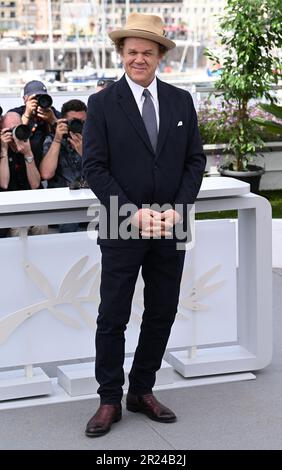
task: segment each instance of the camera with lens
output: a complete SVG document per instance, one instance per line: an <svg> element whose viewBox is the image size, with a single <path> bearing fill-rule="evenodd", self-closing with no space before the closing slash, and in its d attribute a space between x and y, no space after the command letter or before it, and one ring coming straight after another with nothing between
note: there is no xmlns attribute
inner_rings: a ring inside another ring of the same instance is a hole
<svg viewBox="0 0 282 470"><path fill-rule="evenodd" d="M75 118L71 120L69 120L67 121L68 131L71 132L81 134L83 129L84 122L82 120Z"/></svg>
<svg viewBox="0 0 282 470"><path fill-rule="evenodd" d="M40 95L36 95L36 97L38 104L41 108L46 109L50 108L52 105L53 101L51 96L47 94L38 94Z"/></svg>
<svg viewBox="0 0 282 470"><path fill-rule="evenodd" d="M21 141L26 141L30 138L31 134L31 130L30 130L29 126L22 124L19 125L14 127L7 130L6 132L11 132L13 138L16 138Z"/></svg>
<svg viewBox="0 0 282 470"><path fill-rule="evenodd" d="M84 121L81 120L77 118L74 118L70 120L65 120L66 123L68 128L68 133L64 134L65 137L69 137L68 136L70 132L81 134L83 129ZM57 126L57 122L56 122L51 125L54 132L55 132Z"/></svg>

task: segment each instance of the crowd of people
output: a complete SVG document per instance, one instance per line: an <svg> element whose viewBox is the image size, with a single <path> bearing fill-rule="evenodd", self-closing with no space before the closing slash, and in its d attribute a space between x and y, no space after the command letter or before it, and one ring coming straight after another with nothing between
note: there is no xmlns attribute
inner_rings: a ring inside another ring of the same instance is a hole
<svg viewBox="0 0 282 470"><path fill-rule="evenodd" d="M87 107L83 101L76 99L72 99L64 103L60 111L53 106L53 99L48 93L46 86L40 81L34 80L25 84L23 92L23 105L9 110L3 115L2 107L0 113L0 192L45 188L69 187L75 189L85 185L82 173L82 132L84 123L86 119ZM97 92L112 84L112 80L103 79L98 81L96 90ZM17 229L1 229L0 238L8 235L15 236L19 233ZM29 234L47 233L48 227L30 227ZM59 231L74 231L78 230L78 224L64 224Z"/></svg>

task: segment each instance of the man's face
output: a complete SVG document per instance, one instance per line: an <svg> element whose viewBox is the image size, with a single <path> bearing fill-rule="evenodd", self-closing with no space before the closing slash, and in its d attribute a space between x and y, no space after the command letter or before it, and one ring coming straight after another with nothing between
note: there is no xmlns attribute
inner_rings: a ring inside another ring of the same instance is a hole
<svg viewBox="0 0 282 470"><path fill-rule="evenodd" d="M85 122L86 118L86 112L84 111L68 111L65 117L68 121L75 119L78 119L84 122Z"/></svg>
<svg viewBox="0 0 282 470"><path fill-rule="evenodd" d="M144 87L148 87L155 77L155 72L158 66L162 56L159 52L158 44L150 40L138 38L125 38L124 45L121 55L122 62L127 75L136 83Z"/></svg>

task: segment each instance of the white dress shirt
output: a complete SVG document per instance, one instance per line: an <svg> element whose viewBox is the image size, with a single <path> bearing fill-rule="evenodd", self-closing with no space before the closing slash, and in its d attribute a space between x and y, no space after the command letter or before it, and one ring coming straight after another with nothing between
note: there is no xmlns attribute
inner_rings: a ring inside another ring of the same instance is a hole
<svg viewBox="0 0 282 470"><path fill-rule="evenodd" d="M157 126L159 130L159 105L157 87L157 83L156 76L149 86L145 88L143 86L139 85L131 80L129 76L125 73L125 77L130 88L132 92L141 115L142 117L142 111L143 105L145 98L143 94L144 89L145 89L149 90L154 106L156 114Z"/></svg>

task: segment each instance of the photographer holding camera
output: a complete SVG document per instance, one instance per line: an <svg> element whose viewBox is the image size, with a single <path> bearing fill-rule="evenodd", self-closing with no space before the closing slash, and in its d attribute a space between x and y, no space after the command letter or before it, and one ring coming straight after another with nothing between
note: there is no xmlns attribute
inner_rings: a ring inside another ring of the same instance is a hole
<svg viewBox="0 0 282 470"><path fill-rule="evenodd" d="M19 107L10 110L8 111L18 113L21 117L22 123L29 126L31 130L31 135L30 140L33 153L37 161L41 160L43 153L43 143L46 137L50 132L51 126L55 124L60 115L60 114L52 105L53 101L51 96L48 94L46 86L41 82L37 80L33 80L26 84L23 91L23 99L25 104Z"/></svg>
<svg viewBox="0 0 282 470"><path fill-rule="evenodd" d="M22 124L21 118L18 113L12 112L8 112L2 117L0 140L1 140L0 163L0 187L2 191L5 190L12 191L36 189L40 187L41 178L37 165L36 158L32 151L29 136L31 132L28 126ZM49 226L32 226L28 228L29 234L37 235L47 233ZM20 232L19 228L14 227L4 231L0 236L6 236L9 232L11 236L19 236Z"/></svg>
<svg viewBox="0 0 282 470"><path fill-rule="evenodd" d="M29 131L28 127L22 124L20 116L14 112L8 112L2 119L0 164L0 185L2 189L12 191L18 190L37 189L40 185L40 174L37 168L29 139L28 137Z"/></svg>
<svg viewBox="0 0 282 470"><path fill-rule="evenodd" d="M3 238L7 236L8 230L9 229L4 228L0 228L0 238ZM1 130L2 122L2 118L3 110L1 106L0 107L0 128ZM1 173L1 160L0 161L0 175ZM3 191L3 190L0 185L0 192ZM1 159L1 154L0 153L0 157ZM1 150L1 146L0 144L0 148Z"/></svg>
<svg viewBox="0 0 282 470"><path fill-rule="evenodd" d="M66 187L67 186L74 189L75 184L80 187L82 179L82 131L83 125L86 119L86 114L87 108L85 103L79 100L74 99L63 104L61 111L62 118L57 121L53 133L46 137L43 147L43 158L40 165L40 171L42 179L48 180L48 188ZM65 224L71 226L59 231L77 231L77 224Z"/></svg>
<svg viewBox="0 0 282 470"><path fill-rule="evenodd" d="M43 179L48 180L48 187L63 187L68 186L72 183L81 179L82 175L82 167L81 163L82 149L82 132L83 124L86 119L86 114L87 108L85 103L79 100L74 99L63 104L61 111L61 119L59 119L54 127L54 132L47 136L44 142L43 149L43 158L40 165L40 172Z"/></svg>

